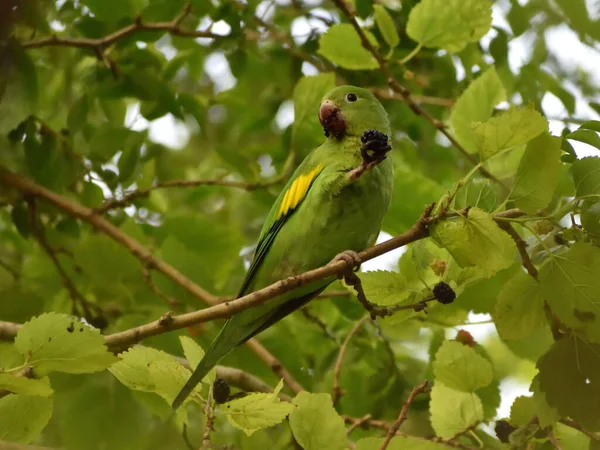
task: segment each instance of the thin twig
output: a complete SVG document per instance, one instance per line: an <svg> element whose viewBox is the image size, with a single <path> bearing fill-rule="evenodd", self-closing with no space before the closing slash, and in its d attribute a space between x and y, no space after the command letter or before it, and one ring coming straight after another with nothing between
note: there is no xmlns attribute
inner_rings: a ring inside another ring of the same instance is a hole
<svg viewBox="0 0 600 450"><path fill-rule="evenodd" d="M359 331L362 326L369 318L368 314L362 318L358 321L356 323L346 337L342 345L338 354L334 368L333 391L333 404L335 405L340 399L344 394L343 390L341 389L339 381L340 379L342 363L350 342L353 336Z"/></svg>
<svg viewBox="0 0 600 450"><path fill-rule="evenodd" d="M357 428L368 422L371 418L371 414L366 414L366 415L352 423L350 427L346 430L346 435L349 436L353 430L354 431Z"/></svg>
<svg viewBox="0 0 600 450"><path fill-rule="evenodd" d="M568 418L563 418L565 419L560 419L560 423L579 431L587 436L591 439L596 441L600 441L600 434L592 432L586 430L577 422L573 420Z"/></svg>
<svg viewBox="0 0 600 450"><path fill-rule="evenodd" d="M0 321L0 340L10 340L14 339L22 325L17 323L5 321Z"/></svg>
<svg viewBox="0 0 600 450"><path fill-rule="evenodd" d="M429 96L415 95L411 94L411 98L418 104L426 104L447 107L452 107L456 101L454 99ZM406 102L406 98L400 94L389 89L375 88L371 88L371 91L378 97L382 99L393 100L397 101Z"/></svg>
<svg viewBox="0 0 600 450"><path fill-rule="evenodd" d="M205 410L204 409L206 419L205 428L202 438L202 443L201 450L209 449L211 445L210 435L213 430L214 426L214 418L212 404L213 403L212 396L212 390L210 390L206 403Z"/></svg>
<svg viewBox="0 0 600 450"><path fill-rule="evenodd" d="M371 418L367 419L354 417L347 415L342 414L341 416L347 424L353 425L357 422L360 422L360 427L367 428L376 428L388 431L392 425L391 423L382 420L372 419Z"/></svg>
<svg viewBox="0 0 600 450"><path fill-rule="evenodd" d="M281 32L274 26L270 24L258 16L254 16L254 20L258 25L263 27L270 33L274 40L280 41L284 44L284 48L292 55L315 66L320 71L334 70L334 66L329 61L316 58L310 54L297 47L291 37L286 34Z"/></svg>
<svg viewBox="0 0 600 450"><path fill-rule="evenodd" d="M77 313L77 303L81 306L84 312L85 317L89 319L91 316L90 306L98 311L98 307L89 303L75 285L65 270L58 258L55 250L51 247L46 238L44 232L41 228L38 222L36 201L34 197L28 196L26 199L28 205L29 217L29 225L33 235L41 247L51 260L55 267L61 279L73 302L73 310Z"/></svg>
<svg viewBox="0 0 600 450"><path fill-rule="evenodd" d="M474 165L480 164L478 160L471 154L455 139L442 122L436 119L426 110L417 103L408 89L400 84L391 71L387 60L379 53L356 20L356 12L347 0L333 0L333 2L345 15L359 36L363 47L373 55L379 65L381 71L387 79L388 84L393 91L401 95L404 100L413 112L417 115L423 117L445 136L460 153ZM506 189L505 185L485 168L481 165L478 169L482 175L497 183Z"/></svg>
<svg viewBox="0 0 600 450"><path fill-rule="evenodd" d="M423 393L426 389L428 385L428 381L426 380L420 384L414 387L407 399L404 403L397 419L392 426L388 431L382 444L379 450L385 450L388 446L391 440L396 434L401 426L407 418L408 410L418 394Z"/></svg>
<svg viewBox="0 0 600 450"><path fill-rule="evenodd" d="M187 431L187 425L185 422L183 425L182 432L182 436L185 443L189 450L195 450L195 447L194 447L189 439L189 437Z"/></svg>
<svg viewBox="0 0 600 450"><path fill-rule="evenodd" d="M0 260L0 267L1 267L11 274L14 280L18 280L20 277L20 275L17 270L13 268L7 263L1 259Z"/></svg>
<svg viewBox="0 0 600 450"><path fill-rule="evenodd" d="M169 22L143 23L140 16L136 17L133 23L109 34L103 37L94 39L88 38L62 38L55 35L47 38L38 39L23 43L22 47L26 49L37 48L49 46L63 46L83 48L90 48L102 59L105 49L117 41L137 32L158 31L163 31L175 36L199 38L227 38L228 36L219 35L207 30L184 30L180 28L182 20L190 13L190 4L187 2L183 9L176 18Z"/></svg>
<svg viewBox="0 0 600 450"><path fill-rule="evenodd" d="M17 373L14 374L15 377L19 377L28 378L32 379L35 378L34 367L32 366L26 366ZM12 393L14 393L8 389L0 389L0 399Z"/></svg>
<svg viewBox="0 0 600 450"><path fill-rule="evenodd" d="M504 230L514 241L521 257L523 267L525 268L530 276L537 280L538 278L538 271L532 262L529 255L527 251L527 244L509 222L500 220L497 220L496 222L500 228Z"/></svg>
<svg viewBox="0 0 600 450"><path fill-rule="evenodd" d="M326 337L335 342L338 347L341 345L339 339L332 331L323 320L316 315L311 312L308 307L303 307L300 311L307 320L313 323L322 330L323 333Z"/></svg>
<svg viewBox="0 0 600 450"><path fill-rule="evenodd" d="M373 320L377 317L385 317L390 316L401 310L412 310L417 312L425 310L428 302L434 301L437 299L432 296L414 303L403 305L393 305L389 307L381 307L369 301L364 291L360 277L355 273L349 270L344 276L344 281L355 289L357 298L361 304L369 313L372 320Z"/></svg>
<svg viewBox="0 0 600 450"><path fill-rule="evenodd" d="M242 182L220 179L188 180L174 180L161 182L148 188L140 189L135 190L126 194L120 199L113 198L108 200L100 207L93 209L97 213L103 213L111 209L127 207L133 201L140 198L146 197L155 190L159 189L181 187L216 186L222 186L236 188L248 191L252 191L261 188L265 188L277 184L282 181L281 177L277 177L272 180L268 181L253 183Z"/></svg>
<svg viewBox="0 0 600 450"><path fill-rule="evenodd" d="M163 300L170 306L176 309L182 305L180 301L166 294L153 282L151 278L151 274L149 269L145 267L143 270L144 281L148 286L157 296Z"/></svg>
<svg viewBox="0 0 600 450"><path fill-rule="evenodd" d="M557 438L554 434L551 426L550 426L546 428L546 432L550 442L553 447L557 450L562 450L560 443Z"/></svg>

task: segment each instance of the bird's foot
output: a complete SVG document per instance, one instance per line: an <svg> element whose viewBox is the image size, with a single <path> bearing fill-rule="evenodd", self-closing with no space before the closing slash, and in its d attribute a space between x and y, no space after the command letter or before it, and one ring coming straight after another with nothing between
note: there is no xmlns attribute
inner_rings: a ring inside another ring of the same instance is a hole
<svg viewBox="0 0 600 450"><path fill-rule="evenodd" d="M351 180L355 180L361 176L366 171L381 163L382 161L386 159L386 155L392 148L389 143L387 135L377 130L370 129L364 132L361 138L362 145L361 150L361 155L363 160L360 166L350 171L349 175Z"/></svg>
<svg viewBox="0 0 600 450"><path fill-rule="evenodd" d="M345 250L337 255L332 259L331 264L339 261L343 261L347 263L350 267L349 271L353 270L354 271L359 271L362 261L358 253L352 250Z"/></svg>

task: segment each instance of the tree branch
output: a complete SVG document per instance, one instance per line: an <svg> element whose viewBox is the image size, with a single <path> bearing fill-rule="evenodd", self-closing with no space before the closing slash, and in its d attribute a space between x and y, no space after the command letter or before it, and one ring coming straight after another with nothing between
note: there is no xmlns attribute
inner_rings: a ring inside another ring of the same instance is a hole
<svg viewBox="0 0 600 450"><path fill-rule="evenodd" d="M0 340L10 340L14 339L22 325L17 323L4 321L0 321Z"/></svg>
<svg viewBox="0 0 600 450"><path fill-rule="evenodd" d="M579 431L587 436L591 439L595 441L600 441L600 436L598 433L590 432L584 429L579 423L574 421L574 420L567 418L563 419L562 418L559 422L574 429Z"/></svg>
<svg viewBox="0 0 600 450"><path fill-rule="evenodd" d="M215 185L236 188L248 191L252 191L261 188L265 188L280 183L283 177L279 176L268 181L253 183L240 182L220 179L188 180L174 180L161 182L148 188L135 190L125 195L119 199L113 198L108 200L100 207L93 209L97 213L103 213L109 210L117 208L123 208L129 205L132 201L143 197L147 197L152 191L165 188L182 187L215 186Z"/></svg>
<svg viewBox="0 0 600 450"><path fill-rule="evenodd" d="M62 46L84 48L88 48L94 51L98 55L98 59L102 59L105 49L119 40L138 32L151 31L163 31L176 36L199 38L226 38L226 36L215 34L208 30L185 30L181 28L181 23L190 12L192 7L187 2L182 11L172 21L168 22L143 23L141 16L136 17L133 23L109 34L101 38L94 39L86 38L61 38L54 35L50 37L30 41L22 44L24 49L39 48L49 46Z"/></svg>
<svg viewBox="0 0 600 450"><path fill-rule="evenodd" d="M312 282L342 275L352 269L350 261L336 260L322 267L278 281L264 288L234 300L220 303L220 298L209 293L187 278L173 267L155 256L137 241L126 234L90 209L67 199L47 189L20 175L0 168L0 184L17 189L29 195L41 198L69 214L89 224L126 248L133 255L141 261L144 267L158 271L186 290L193 296L203 301L212 307L172 317L167 321L161 319L138 327L106 336L106 344L112 349L123 349L146 338L211 320L230 317L234 314L251 307L259 305L270 299ZM432 221L427 217L433 206L429 206L419 220L407 231L387 241L370 248L358 254L362 262L367 261L395 249L424 238L428 236L428 225ZM256 340L252 339L245 343L296 393L303 389L281 363ZM519 217L525 214L517 208L499 213L495 217ZM6 337L8 332L12 331L16 332L18 328L13 326L0 327L0 336Z"/></svg>
<svg viewBox="0 0 600 450"><path fill-rule="evenodd" d="M55 267L73 303L72 308L77 315L77 302L82 308L86 319L92 318L90 306L97 310L100 309L94 305L91 305L77 288L65 270L58 258L55 250L51 247L46 238L44 232L41 228L38 222L36 202L34 197L26 197L29 214L29 225L33 235L41 247L51 260Z"/></svg>
<svg viewBox="0 0 600 450"><path fill-rule="evenodd" d="M313 323L320 328L324 335L329 339L336 343L337 346L340 346L340 342L338 338L322 319L316 315L311 312L308 308L308 306L304 306L300 311L304 316L307 320Z"/></svg>
<svg viewBox="0 0 600 450"><path fill-rule="evenodd" d="M21 175L0 168L0 183L17 189L25 193L45 200L72 216L77 218L89 224L123 246L147 268L157 270L177 284L181 286L189 293L195 297L209 304L216 304L219 299L188 279L176 269L167 263L153 256L151 252L134 239L124 233L110 222L99 216L91 209L71 201L35 183L31 180Z"/></svg>
<svg viewBox="0 0 600 450"><path fill-rule="evenodd" d="M151 274L148 268L145 267L143 270L144 281L153 292L160 298L166 302L169 306L173 308L177 308L181 307L181 302L173 297L166 294L152 281Z"/></svg>
<svg viewBox="0 0 600 450"><path fill-rule="evenodd" d="M341 347L337 357L334 369L333 390L333 404L336 405L337 403L344 394L340 386L339 379L340 379L341 369L344 357L350 342L353 336L359 331L362 326L370 317L368 315L361 318L363 319L358 320L346 337Z"/></svg>
<svg viewBox="0 0 600 450"><path fill-rule="evenodd" d="M514 241L521 257L523 267L527 270L528 274L536 280L538 280L538 271L532 262L529 255L527 251L527 244L509 222L504 221L500 220L496 220L496 222L500 228L504 230Z"/></svg>
<svg viewBox="0 0 600 450"><path fill-rule="evenodd" d="M391 440L396 434L401 426L407 418L408 409L414 401L417 395L421 393L425 392L428 386L428 381L426 380L420 384L414 387L407 399L404 403L402 407L399 415L397 419L388 431L384 440L379 450L385 450L388 446Z"/></svg>
<svg viewBox="0 0 600 450"><path fill-rule="evenodd" d="M455 104L455 99L427 96L415 95L411 95L411 98L418 104L426 104L447 107L451 107ZM393 100L397 101L406 102L406 98L397 92L391 91L389 89L375 88L370 89L373 93L373 94L382 99Z"/></svg>
<svg viewBox="0 0 600 450"><path fill-rule="evenodd" d="M363 47L371 53L378 63L382 72L385 76L389 85L392 90L400 95L415 114L423 117L445 136L460 153L474 165L480 164L478 160L471 154L455 139L442 122L436 119L416 102L407 88L401 85L390 70L388 62L377 50L369 40L365 33L356 20L356 12L347 0L333 0L333 2L345 15L359 36ZM478 168L482 175L497 183L506 189L503 183L482 166Z"/></svg>
<svg viewBox="0 0 600 450"><path fill-rule="evenodd" d="M213 401L212 396L212 390L211 390L206 401L206 405L204 410L205 414L205 429L202 438L202 443L201 450L207 450L211 448L211 444L210 435L213 430L214 426L214 417L212 405Z"/></svg>
<svg viewBox="0 0 600 450"><path fill-rule="evenodd" d="M73 202L47 189L20 175L0 168L0 184L15 188L31 196L42 198L70 215L79 219L89 224L123 246L134 256L139 259L144 268L157 270L192 295L210 305L219 305L220 299L202 288L182 274L172 266L155 256L136 240L124 233L110 222L99 216L93 210ZM245 343L280 377L283 378L287 385L296 393L303 389L282 364L255 339L251 339ZM146 330L151 332L146 337L162 333L168 330L181 328L189 325L173 326L174 323L179 324L178 317L168 321L159 320L146 326ZM126 346L136 342L140 339L139 328L132 331L129 335L129 340L121 343Z"/></svg>

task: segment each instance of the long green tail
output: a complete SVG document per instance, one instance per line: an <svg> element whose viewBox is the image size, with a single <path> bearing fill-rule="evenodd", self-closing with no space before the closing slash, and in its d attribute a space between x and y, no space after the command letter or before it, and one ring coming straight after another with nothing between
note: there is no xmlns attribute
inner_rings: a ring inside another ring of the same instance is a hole
<svg viewBox="0 0 600 450"><path fill-rule="evenodd" d="M297 298L291 299L249 322L246 318L247 312L243 312L229 319L209 347L205 355L171 405L174 410L179 407L213 367L234 348L248 340L304 305L325 289L331 280L314 291Z"/></svg>
<svg viewBox="0 0 600 450"><path fill-rule="evenodd" d="M226 355L237 346L237 343L232 343L230 338L226 334L229 323L229 319L207 350L204 356L198 365L194 370L191 376L172 403L173 410L176 410L185 400L213 367Z"/></svg>

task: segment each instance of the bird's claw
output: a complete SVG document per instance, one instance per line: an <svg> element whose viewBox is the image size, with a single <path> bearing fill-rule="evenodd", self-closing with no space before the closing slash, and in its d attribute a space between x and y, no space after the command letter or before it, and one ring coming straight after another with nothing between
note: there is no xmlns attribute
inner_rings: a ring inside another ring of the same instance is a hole
<svg viewBox="0 0 600 450"><path fill-rule="evenodd" d="M363 164L371 167L383 161L386 157L386 153L390 151L392 148L388 140L388 136L380 131L371 129L364 132L361 138L362 145L361 150L361 155L363 159Z"/></svg>
<svg viewBox="0 0 600 450"><path fill-rule="evenodd" d="M352 170L349 175L351 180L354 180L358 178L366 171L379 164L386 159L386 155L392 148L389 143L387 135L377 130L370 129L364 132L361 138L362 146L360 150L363 161L360 166Z"/></svg>
<svg viewBox="0 0 600 450"><path fill-rule="evenodd" d="M350 266L353 271L359 271L362 261L358 253L352 250L345 250L337 255L333 258L332 263L340 261L344 261Z"/></svg>

